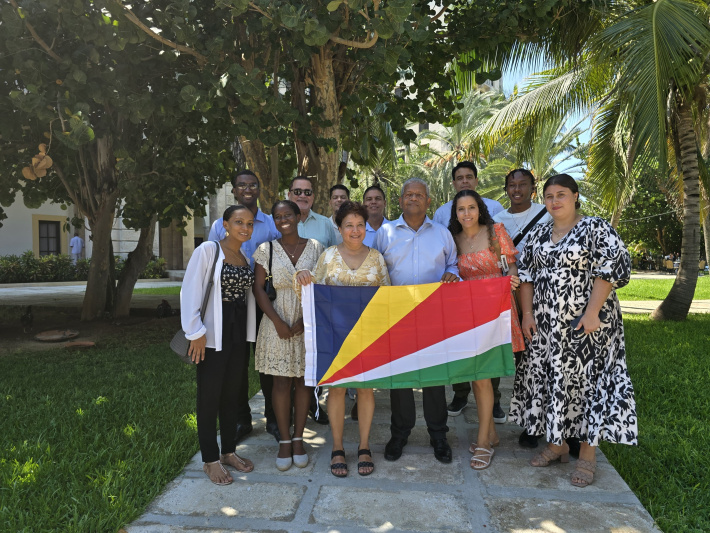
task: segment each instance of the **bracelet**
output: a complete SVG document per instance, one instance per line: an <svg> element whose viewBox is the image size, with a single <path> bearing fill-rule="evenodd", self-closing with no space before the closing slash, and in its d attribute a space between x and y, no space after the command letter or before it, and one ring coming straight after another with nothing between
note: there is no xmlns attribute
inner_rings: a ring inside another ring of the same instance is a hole
<svg viewBox="0 0 710 533"><path fill-rule="evenodd" d="M531 315L534 313L531 311L527 311L529 312L525 312L522 314L526 315L530 314Z"/></svg>

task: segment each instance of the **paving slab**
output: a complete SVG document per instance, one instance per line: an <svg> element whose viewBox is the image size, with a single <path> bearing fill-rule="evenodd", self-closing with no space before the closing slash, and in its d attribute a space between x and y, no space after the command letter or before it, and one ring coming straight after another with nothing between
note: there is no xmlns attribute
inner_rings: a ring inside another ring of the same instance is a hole
<svg viewBox="0 0 710 533"><path fill-rule="evenodd" d="M393 463L383 460L384 446L389 438L389 392L375 390L376 415L370 435L375 470L371 476L357 476L358 424L346 416L345 444L349 473L346 478L334 478L329 469L332 441L329 428L308 420L304 436L311 463L305 468L280 472L274 467L278 444L265 430L263 395L257 394L250 402L255 423L253 432L240 442L237 452L255 462L255 470L245 475L232 472L235 482L223 488L210 483L202 471L200 454L195 455L178 478L170 483L139 519L125 527L126 533L287 532L450 532L522 533L527 532L563 533L586 532L633 533L659 532L649 514L599 450L596 482L585 489L573 487L568 481L575 462L536 469L527 464L536 451L522 448L516 442L521 429L510 422L496 426L501 439L490 468L477 472L470 468L468 446L477 434L476 402L471 402L461 416L448 418L449 438L453 451L453 463L444 466L434 458L423 418L419 418L401 458ZM508 407L513 378L501 379L502 405ZM421 413L421 391L415 391L415 403ZM353 401L346 399L346 414ZM447 399L453 393L447 387Z"/></svg>

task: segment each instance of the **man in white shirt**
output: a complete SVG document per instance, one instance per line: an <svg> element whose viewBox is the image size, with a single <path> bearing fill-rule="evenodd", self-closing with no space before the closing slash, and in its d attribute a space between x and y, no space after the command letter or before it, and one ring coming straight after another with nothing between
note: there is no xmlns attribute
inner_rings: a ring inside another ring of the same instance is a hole
<svg viewBox="0 0 710 533"><path fill-rule="evenodd" d="M335 233L336 239L335 245L342 243L342 237L340 234L339 229L335 221L335 215L342 204L350 198L350 192L348 188L341 184L336 184L330 188L329 195L329 204L332 213L330 219L332 225Z"/></svg>
<svg viewBox="0 0 710 533"><path fill-rule="evenodd" d="M457 164L452 171L452 183L457 193L463 190L476 190L478 185L477 168L473 162L468 161L464 161ZM453 200L451 200L438 208L434 215L433 220L443 225L448 228ZM503 210L502 205L494 199L482 198L490 214L492 218L499 212Z"/></svg>
<svg viewBox="0 0 710 533"><path fill-rule="evenodd" d="M499 222L504 224L506 231L513 241L518 251L515 258L518 258L526 242L531 229L537 224L548 222L551 218L544 205L533 203L532 198L535 193L535 178L529 170L523 169L515 169L508 174L505 179L505 191L510 200L511 205L509 209L501 211L493 217L495 222Z"/></svg>
<svg viewBox="0 0 710 533"><path fill-rule="evenodd" d="M278 238L280 234L276 229L272 217L259 209L257 203L260 193L260 182L255 173L249 170L242 170L234 176L232 183L233 187L232 192L236 202L248 208L254 216L254 225L251 239L243 243L241 248L253 267L253 261L252 256L258 246L264 242L268 242ZM252 431L252 419L249 405L248 388L248 369L244 367L242 389L243 393L238 402L237 411L237 427L236 440L240 440ZM275 437L278 442L280 438L271 399L271 393L273 385L273 376L259 372L260 384L265 401L266 431ZM219 241L225 237L225 231L222 218L218 218L212 226L209 235L209 240ZM263 314L257 306L257 328Z"/></svg>
<svg viewBox="0 0 710 533"><path fill-rule="evenodd" d="M84 241L76 232L70 241L70 249L71 253L72 261L75 265L80 258L81 260L82 251L84 247Z"/></svg>

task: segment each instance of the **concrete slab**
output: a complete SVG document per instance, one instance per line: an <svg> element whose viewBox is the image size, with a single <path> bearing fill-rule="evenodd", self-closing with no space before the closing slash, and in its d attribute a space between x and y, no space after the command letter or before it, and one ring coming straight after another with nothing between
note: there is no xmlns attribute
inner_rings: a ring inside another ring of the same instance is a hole
<svg viewBox="0 0 710 533"><path fill-rule="evenodd" d="M471 532L471 527L467 517L468 513L464 501L454 496L437 492L403 491L393 492L325 486L321 488L311 517L315 523L327 525L337 528L349 525L379 531L399 530L429 532Z"/></svg>
<svg viewBox="0 0 710 533"><path fill-rule="evenodd" d="M214 490L215 486L204 475L197 478L186 477L178 480L150 506L149 511L153 514L171 515L186 514L193 516L206 516L238 518L267 518L271 520L284 521L293 519L301 499L305 493L307 487L297 484L289 485L287 491L282 483L268 483L240 480L227 486L218 487L219 491ZM185 509L190 509L190 513L185 513Z"/></svg>
<svg viewBox="0 0 710 533"><path fill-rule="evenodd" d="M607 503L576 502L572 504L567 501L554 500L497 498L485 501L490 512L491 524L496 530L512 533L587 533L591 532L628 533L647 533L660 531L649 517L638 514L638 506Z"/></svg>

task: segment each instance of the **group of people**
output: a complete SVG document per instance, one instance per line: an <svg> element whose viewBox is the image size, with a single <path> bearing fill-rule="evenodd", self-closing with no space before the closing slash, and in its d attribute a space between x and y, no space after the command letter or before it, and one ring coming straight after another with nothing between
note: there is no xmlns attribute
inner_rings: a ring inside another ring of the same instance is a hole
<svg viewBox="0 0 710 533"><path fill-rule="evenodd" d="M305 383L305 349L299 287L311 283L345 286L410 285L511 276L511 340L517 363L510 418L524 428L519 443L534 448L542 435L549 445L531 460L532 467L568 461L571 441L579 442L579 457L570 483L582 487L592 483L596 465L595 450L601 440L636 445L637 427L633 390L626 366L623 327L619 302L613 289L629 282L630 257L617 233L603 219L579 215L579 194L575 180L564 173L548 179L543 188L544 205L532 203L536 182L529 170L515 169L506 176L505 189L511 208L477 194L477 166L463 161L451 171L456 197L436 211L433 221L427 215L431 200L427 183L415 177L404 182L399 199L402 215L392 222L384 218L385 193L376 185L365 190L362 204L349 200L349 189L339 184L330 189L332 217L313 212L313 184L304 175L291 180L287 200L276 201L269 216L258 209L259 179L250 171L239 172L232 182L237 205L228 207L189 261L181 292L181 318L193 361L197 364L197 424L204 469L211 481L221 485L233 482L227 466L244 473L253 470L252 462L235 454L237 442L252 430L247 391L248 341L254 341L255 364L266 403L266 430L278 440L277 469L304 468L310 459L302 438L309 411L320 423L328 419L332 433L331 473L338 478L349 475L343 440L346 388L333 387L328 391L327 415ZM487 379L455 385L453 401L447 405L444 385L422 389L424 417L436 460L450 464L453 454L447 440L447 416L460 414L473 388L479 419L477 439L470 447L472 469L483 470L490 465L499 441L494 423L505 422L496 380ZM417 419L412 389L391 389L391 437L385 447L385 460L399 460ZM365 477L375 470L369 439L375 404L373 389L358 389L356 418L359 425L357 473ZM200 310L214 259L214 285L204 317ZM221 439L217 444L217 420Z"/></svg>

